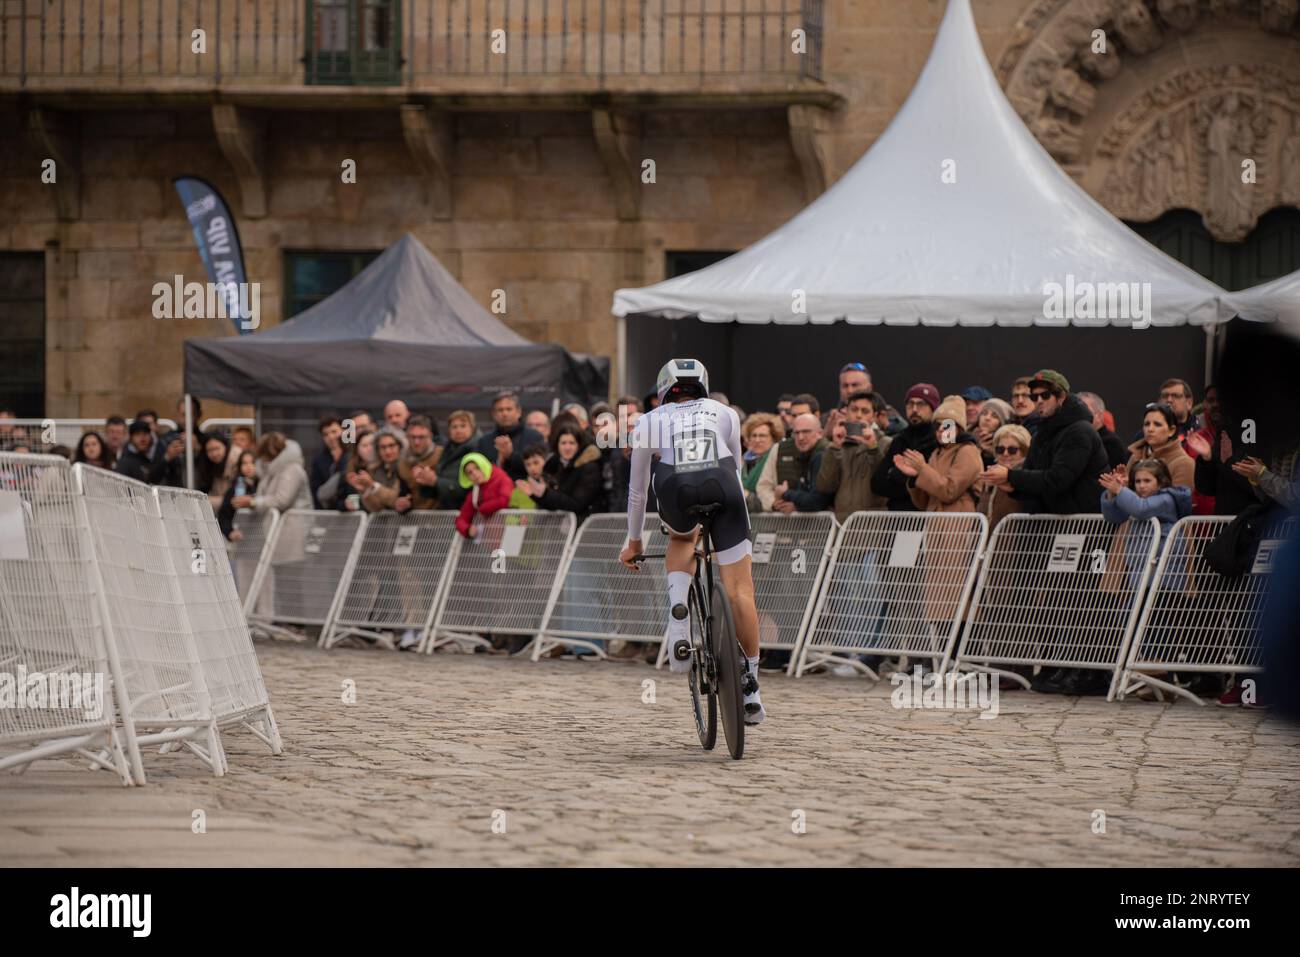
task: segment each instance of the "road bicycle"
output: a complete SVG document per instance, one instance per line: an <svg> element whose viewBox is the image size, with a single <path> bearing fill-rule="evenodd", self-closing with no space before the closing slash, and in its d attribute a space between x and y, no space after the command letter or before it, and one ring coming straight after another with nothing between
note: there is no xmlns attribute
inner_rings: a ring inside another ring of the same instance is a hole
<svg viewBox="0 0 1300 957"><path fill-rule="evenodd" d="M694 579L689 591L687 606L692 662L688 677L696 726L701 744L705 750L712 750L716 743L719 712L729 753L733 759L740 759L744 753L743 651L736 637L732 610L724 588L716 581L713 569L711 523L715 514L724 507L720 502L687 507L686 514L700 521L701 532L697 548ZM633 559L639 564L648 558L663 558L664 554L650 555L641 554Z"/></svg>

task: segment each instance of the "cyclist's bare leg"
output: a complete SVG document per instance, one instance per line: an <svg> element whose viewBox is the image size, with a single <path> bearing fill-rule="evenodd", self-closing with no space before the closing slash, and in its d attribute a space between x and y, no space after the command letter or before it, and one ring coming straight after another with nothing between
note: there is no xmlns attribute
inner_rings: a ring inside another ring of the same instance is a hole
<svg viewBox="0 0 1300 957"><path fill-rule="evenodd" d="M683 572L690 575L694 575L695 565L695 543L698 536L698 530L684 535L674 532L670 532L669 539L665 552L665 568L668 573L677 572Z"/></svg>
<svg viewBox="0 0 1300 957"><path fill-rule="evenodd" d="M739 561L726 565L719 565L723 586L730 601L737 637L747 657L753 658L759 654L758 622L755 603L755 593L752 575L752 558L747 555Z"/></svg>

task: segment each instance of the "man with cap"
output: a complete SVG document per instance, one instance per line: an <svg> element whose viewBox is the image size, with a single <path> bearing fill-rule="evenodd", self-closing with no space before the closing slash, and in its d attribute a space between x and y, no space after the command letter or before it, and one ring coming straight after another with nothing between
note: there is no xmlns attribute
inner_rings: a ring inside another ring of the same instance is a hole
<svg viewBox="0 0 1300 957"><path fill-rule="evenodd" d="M985 401L993 397L991 391L981 386L975 385L967 387L961 394L961 398L965 401L966 419L965 429L973 430L977 423L981 407Z"/></svg>
<svg viewBox="0 0 1300 957"><path fill-rule="evenodd" d="M1036 373L1030 380L1031 395L1040 418L1038 430L1022 468L1010 470L998 465L990 466L985 473L985 481L997 485L1009 485L1021 497L1030 513L1067 515L1098 512L1097 479L1107 467L1107 457L1100 437L1093 426L1093 413L1078 397L1070 394L1068 380L1057 370L1045 369Z"/></svg>
<svg viewBox="0 0 1300 957"><path fill-rule="evenodd" d="M915 450L927 459L938 443L931 424L935 409L940 405L940 396L937 387L930 383L917 383L908 390L903 411L908 423L907 427L893 437L890 446L891 457L882 462L871 478L871 489L877 496L885 498L891 511L916 511L907 486L908 477L893 464L893 456L901 456L905 451Z"/></svg>
<svg viewBox="0 0 1300 957"><path fill-rule="evenodd" d="M1069 381L1057 370L1040 370L1030 378L1031 396L1041 420L1022 468L1009 469L998 464L984 471L984 481L1020 498L1028 513L1065 515L1098 512L1098 478L1109 466L1101 438L1093 425L1093 413L1079 397L1070 394ZM1106 694L1109 674L1097 670L1053 668L1042 671L1033 681L1034 690L1047 693L1084 694Z"/></svg>

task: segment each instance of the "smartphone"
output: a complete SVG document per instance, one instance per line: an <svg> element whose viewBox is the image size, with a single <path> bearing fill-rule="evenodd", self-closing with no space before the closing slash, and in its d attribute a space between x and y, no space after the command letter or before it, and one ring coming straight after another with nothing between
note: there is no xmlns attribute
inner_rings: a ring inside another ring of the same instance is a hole
<svg viewBox="0 0 1300 957"><path fill-rule="evenodd" d="M844 424L846 436L854 436L861 437L864 433L867 424L861 422L847 421Z"/></svg>

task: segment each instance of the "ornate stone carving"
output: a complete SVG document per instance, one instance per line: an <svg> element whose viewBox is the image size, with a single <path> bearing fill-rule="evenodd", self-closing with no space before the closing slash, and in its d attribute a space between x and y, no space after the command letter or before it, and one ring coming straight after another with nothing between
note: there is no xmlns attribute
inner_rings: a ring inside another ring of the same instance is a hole
<svg viewBox="0 0 1300 957"><path fill-rule="evenodd" d="M1254 201L1259 189L1257 183L1243 182L1243 162L1250 161L1259 166L1263 141L1268 133L1269 119L1258 100L1230 90L1225 94L1196 102L1196 129L1204 138L1206 186L1204 220L1208 229L1230 241L1243 239L1253 226L1257 215Z"/></svg>
<svg viewBox="0 0 1300 957"><path fill-rule="evenodd" d="M1293 113L1289 130L1282 143L1280 151L1280 162L1281 178L1279 186L1280 198L1282 202L1300 206L1300 113Z"/></svg>
<svg viewBox="0 0 1300 957"><path fill-rule="evenodd" d="M1054 118L1042 116L1033 125L1031 129L1035 136L1054 157L1063 163L1076 162L1082 148L1082 134L1078 129L1066 123Z"/></svg>
<svg viewBox="0 0 1300 957"><path fill-rule="evenodd" d="M1079 116L1085 116L1094 108L1096 96L1096 88L1070 69L1062 69L1055 75L1050 88L1051 99L1056 105Z"/></svg>
<svg viewBox="0 0 1300 957"><path fill-rule="evenodd" d="M1127 49L1136 54L1146 54L1159 47L1163 41L1163 36L1152 15L1142 0L1121 0L1115 18L1115 26Z"/></svg>
<svg viewBox="0 0 1300 957"><path fill-rule="evenodd" d="M1031 0L998 64L998 74L1016 111L1053 156L1112 212L1123 218L1148 221L1177 206L1198 209L1211 232L1224 242L1243 239L1263 212L1279 204L1300 202L1300 0ZM1164 74L1134 87L1122 67L1157 50ZM1163 49L1164 33L1191 32L1195 46ZM1256 182L1242 183L1242 159L1252 160ZM1094 52L1092 29L1105 30L1105 51ZM1106 96L1109 81L1116 81L1118 96Z"/></svg>
<svg viewBox="0 0 1300 957"><path fill-rule="evenodd" d="M1109 44L1100 52L1095 52L1090 41L1079 50L1076 57L1080 70L1095 80L1102 81L1114 78L1119 73L1122 66L1122 61L1119 53L1113 44Z"/></svg>
<svg viewBox="0 0 1300 957"><path fill-rule="evenodd" d="M1279 33L1289 33L1295 23L1297 15L1300 11L1300 0L1260 0L1260 17L1261 25L1267 30Z"/></svg>
<svg viewBox="0 0 1300 957"><path fill-rule="evenodd" d="M1181 31L1187 31L1195 25L1199 15L1199 5L1198 0L1158 0L1157 9L1162 19L1172 27Z"/></svg>

